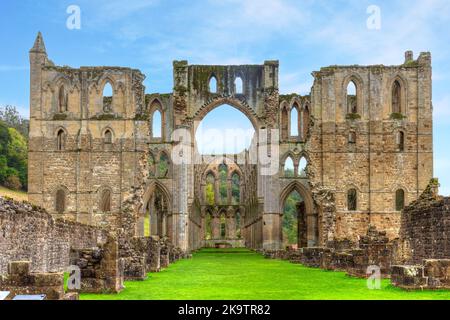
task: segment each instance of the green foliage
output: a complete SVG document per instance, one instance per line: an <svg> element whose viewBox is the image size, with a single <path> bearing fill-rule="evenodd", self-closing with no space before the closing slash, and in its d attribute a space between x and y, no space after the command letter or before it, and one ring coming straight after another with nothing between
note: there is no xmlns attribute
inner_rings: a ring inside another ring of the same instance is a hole
<svg viewBox="0 0 450 320"><path fill-rule="evenodd" d="M11 175L7 177L5 183L5 187L12 190L19 190L23 187L22 186L21 182L18 176L14 175Z"/></svg>
<svg viewBox="0 0 450 320"><path fill-rule="evenodd" d="M232 204L235 205L239 204L240 202L240 179L238 174L233 174L232 177L231 189L232 199Z"/></svg>
<svg viewBox="0 0 450 320"><path fill-rule="evenodd" d="M58 121L66 120L67 118L67 114L63 113L58 113L53 116L53 120Z"/></svg>
<svg viewBox="0 0 450 320"><path fill-rule="evenodd" d="M402 120L406 118L407 117L400 113L392 113L390 117L393 120Z"/></svg>
<svg viewBox="0 0 450 320"><path fill-rule="evenodd" d="M159 160L158 168L159 178L166 178L168 177L169 169L169 161L168 157L164 154L163 153L160 157L160 162Z"/></svg>
<svg viewBox="0 0 450 320"><path fill-rule="evenodd" d="M228 184L227 180L228 176L228 170L227 165L223 164L219 166L219 195L222 203L226 203L227 202L228 188Z"/></svg>
<svg viewBox="0 0 450 320"><path fill-rule="evenodd" d="M295 175L294 169L289 168L285 168L284 173L285 177L294 177Z"/></svg>
<svg viewBox="0 0 450 320"><path fill-rule="evenodd" d="M20 132L26 140L28 140L29 128L29 120L22 117L14 106L7 105L4 107L0 107L0 120L4 122L7 127L13 128Z"/></svg>
<svg viewBox="0 0 450 320"><path fill-rule="evenodd" d="M313 300L342 299L347 300L420 299L450 299L450 291L446 290L426 291L405 291L392 286L389 279L381 280L381 290L370 290L367 286L367 279L360 279L347 276L345 272L333 271L327 271L316 268L309 268L282 260L266 259L260 254L244 249L204 249L193 254L193 258L177 261L162 272L150 273L145 281L126 281L124 290L119 294L80 294L80 300L212 300Z"/></svg>
<svg viewBox="0 0 450 320"><path fill-rule="evenodd" d="M346 119L349 120L356 120L361 119L361 115L357 113L349 113L346 115Z"/></svg>
<svg viewBox="0 0 450 320"><path fill-rule="evenodd" d="M214 186L213 184L209 183L206 186L206 200L208 205L214 205L215 203Z"/></svg>
<svg viewBox="0 0 450 320"><path fill-rule="evenodd" d="M16 190L27 187L27 142L24 136L19 131L14 128L10 127L4 122L0 120L0 184L12 188Z"/></svg>
<svg viewBox="0 0 450 320"><path fill-rule="evenodd" d="M283 240L285 246L289 245L298 244L298 217L296 205L303 200L298 192L294 191L287 198L285 202L283 216L282 224Z"/></svg>

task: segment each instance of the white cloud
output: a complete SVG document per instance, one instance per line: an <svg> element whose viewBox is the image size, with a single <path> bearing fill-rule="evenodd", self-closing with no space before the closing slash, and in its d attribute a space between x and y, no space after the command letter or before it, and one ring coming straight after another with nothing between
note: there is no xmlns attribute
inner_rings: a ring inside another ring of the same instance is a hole
<svg viewBox="0 0 450 320"><path fill-rule="evenodd" d="M304 75L304 73L296 72L280 72L279 79L279 83L280 93L285 94L296 93L301 95L305 95L310 94L311 89L312 85L312 80L308 81L304 81L302 78Z"/></svg>

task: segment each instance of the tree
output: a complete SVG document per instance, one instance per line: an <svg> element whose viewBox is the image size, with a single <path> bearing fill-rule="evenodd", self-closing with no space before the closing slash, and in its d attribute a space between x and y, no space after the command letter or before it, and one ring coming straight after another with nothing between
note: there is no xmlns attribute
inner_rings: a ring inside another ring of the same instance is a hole
<svg viewBox="0 0 450 320"><path fill-rule="evenodd" d="M4 122L8 127L13 128L20 132L26 140L28 140L29 130L29 120L22 117L15 106L7 105L0 108L0 120Z"/></svg>
<svg viewBox="0 0 450 320"><path fill-rule="evenodd" d="M8 126L9 125L0 119L0 184L4 185L11 188L18 189L27 187L27 142L24 136L16 129ZM13 118L12 113L9 113L9 118Z"/></svg>

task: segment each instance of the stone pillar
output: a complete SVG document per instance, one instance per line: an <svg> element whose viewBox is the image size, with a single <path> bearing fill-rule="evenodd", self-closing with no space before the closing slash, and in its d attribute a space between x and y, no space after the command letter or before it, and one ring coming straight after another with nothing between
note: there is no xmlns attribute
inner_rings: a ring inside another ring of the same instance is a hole
<svg viewBox="0 0 450 320"><path fill-rule="evenodd" d="M163 211L161 214L161 236L165 237L166 235L167 237L167 211Z"/></svg>
<svg viewBox="0 0 450 320"><path fill-rule="evenodd" d="M227 217L227 222L226 237L229 239L236 239L236 223L235 218L236 220L235 211L233 207L229 207L228 209L226 219Z"/></svg>

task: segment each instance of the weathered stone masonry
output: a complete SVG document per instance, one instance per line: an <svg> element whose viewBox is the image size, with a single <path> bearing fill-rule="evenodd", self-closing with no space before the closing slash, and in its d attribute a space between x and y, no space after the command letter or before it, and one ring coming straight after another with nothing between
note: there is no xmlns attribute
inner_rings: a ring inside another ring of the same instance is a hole
<svg viewBox="0 0 450 320"><path fill-rule="evenodd" d="M431 80L431 54L422 52L416 61L408 51L404 63L396 66L330 66L313 73L314 82L309 96L280 95L278 81L279 61L266 61L263 65L213 66L189 65L187 61L175 61L173 65L174 90L168 94L145 94L144 76L139 70L117 67L88 67L74 68L57 66L48 58L43 39L40 33L30 53L31 73L29 168L29 201L44 207L53 214L77 221L121 230L124 239L147 236L169 237L174 246L186 252L202 247L224 244L270 250L281 249L283 208L285 200L292 191L298 191L303 199L299 214L302 218L299 237L299 246L325 246L331 241L349 240L355 243L373 226L384 231L389 239L398 238L401 218L401 208L418 198L433 175ZM188 164L173 163L172 152L181 146L172 136L177 129L187 130L193 138L199 123L212 109L227 103L243 112L253 124L257 137L267 135L266 129L279 129L278 171L272 175L265 175L258 157L262 145L255 142L243 154L211 157L198 155L196 141L184 141L184 156L192 155L198 161ZM208 176L212 176L217 186L217 165L226 164L230 174L238 173L240 184L240 198L237 204L228 199L207 203L204 195ZM153 130L153 114L161 113L162 128L160 137ZM284 171L285 161L292 158L295 169L294 176L287 176ZM290 120L294 113L298 114L298 131L293 133ZM109 83L113 89L113 97L103 97L103 88ZM297 173L303 158L308 162L305 172ZM349 96L347 89L350 82L356 86L356 93ZM242 80L242 92L235 86L238 79ZM209 85L217 81L217 90L213 92Z"/></svg>

